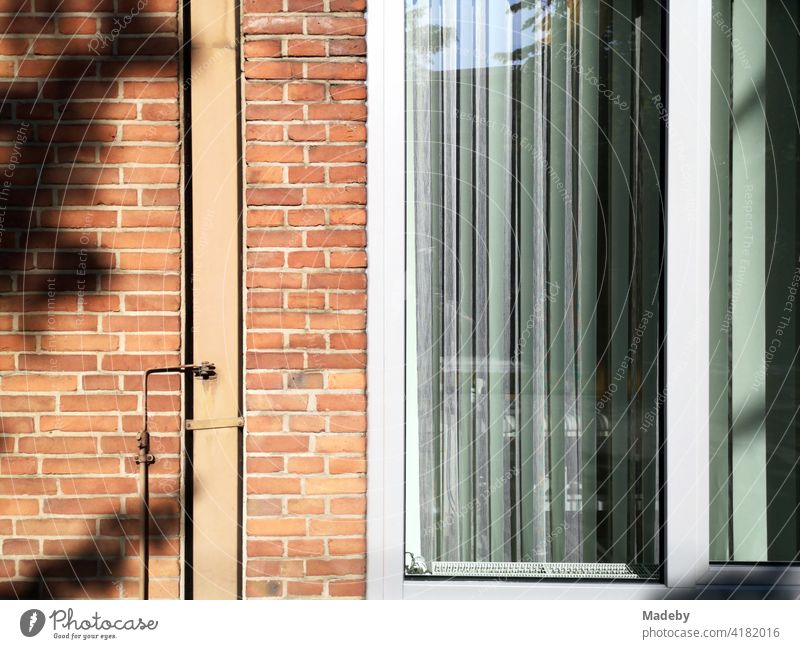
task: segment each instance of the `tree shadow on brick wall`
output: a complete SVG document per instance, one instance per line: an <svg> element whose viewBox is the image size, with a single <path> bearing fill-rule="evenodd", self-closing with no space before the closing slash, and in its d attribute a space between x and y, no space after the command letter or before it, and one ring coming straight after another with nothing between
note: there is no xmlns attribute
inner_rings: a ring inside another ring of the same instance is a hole
<svg viewBox="0 0 800 649"><path fill-rule="evenodd" d="M39 2L37 12L52 10L51 17L17 15L7 27L5 52L16 54L17 69L0 82L0 217L0 303L5 311L21 311L27 314L82 311L101 312L113 304L108 293L117 264L112 235L96 230L120 226L120 210L141 208L136 189L126 185L119 165L137 161L136 145L121 147L123 129L140 121L135 91L176 64L179 52L177 35L160 38L158 17L135 16L125 23L135 2L119 2L121 14L97 13L99 32L82 36L58 34L61 1ZM21 320L20 329L34 332L43 330L48 320L34 317ZM151 35L136 27L138 21L154 31ZM23 35L27 29L40 31L38 36ZM95 4L102 9L112 4L99 0ZM24 27L23 21L37 21L32 27ZM20 1L23 10L29 3Z"/></svg>
<svg viewBox="0 0 800 649"><path fill-rule="evenodd" d="M43 559L24 558L20 560L22 577L14 581L0 582L0 599L61 599L138 597L139 554L138 517L135 512L122 515L112 515L98 519L99 532L91 537L45 541L52 545L52 551L45 551L47 555L64 554ZM179 520L173 508L166 505L151 506L150 541L150 563L162 556L177 557L178 531Z"/></svg>
<svg viewBox="0 0 800 649"><path fill-rule="evenodd" d="M21 351L16 371L55 370L36 351L34 335L86 330L80 323L81 313L114 312L113 279L119 270L112 236L122 223L122 210L148 208L135 189L126 184L122 164L137 161L137 146L123 141L123 129L141 121L137 92L146 92L148 80L173 79L179 55L178 36L160 25L176 18L131 14L137 0L96 0L97 13L91 19L101 37L82 33L75 13L66 17L74 31L68 34L60 21L63 0L36 0L36 14L29 13L32 2L22 0L3 4L2 55L15 57L13 65L6 57L0 69L0 137L0 312L23 314L15 320L9 317L6 328L24 336L18 347L2 351ZM0 597L29 599L113 595L114 589L136 591L136 516L110 514L100 520L97 536L49 541L43 561L20 555L2 558L19 561L23 581L0 582ZM165 506L153 510L151 555L180 556L176 544L179 515ZM115 7L123 23L113 23ZM95 363L94 353L84 357ZM166 121L149 115L151 121Z"/></svg>

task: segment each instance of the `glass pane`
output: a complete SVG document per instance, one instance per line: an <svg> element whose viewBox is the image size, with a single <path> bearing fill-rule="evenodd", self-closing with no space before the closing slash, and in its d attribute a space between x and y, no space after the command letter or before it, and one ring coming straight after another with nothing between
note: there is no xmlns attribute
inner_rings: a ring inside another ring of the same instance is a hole
<svg viewBox="0 0 800 649"><path fill-rule="evenodd" d="M660 414L662 402L660 353L664 146L664 7L655 1L613 0L406 0L407 315L406 320L406 574L469 576L648 578L657 576L661 559Z"/></svg>
<svg viewBox="0 0 800 649"><path fill-rule="evenodd" d="M711 334L710 558L714 561L757 562L768 561L785 562L798 560L800 525L798 510L800 488L798 418L799 397L797 295L800 284L800 230L797 226L800 123L798 119L800 35L800 3L793 0L715 0L713 9L712 112L712 235Z"/></svg>

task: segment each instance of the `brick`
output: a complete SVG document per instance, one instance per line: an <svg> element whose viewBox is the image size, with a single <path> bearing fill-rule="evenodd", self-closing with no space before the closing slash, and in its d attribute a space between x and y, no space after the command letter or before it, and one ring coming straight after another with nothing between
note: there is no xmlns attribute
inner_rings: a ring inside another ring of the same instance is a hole
<svg viewBox="0 0 800 649"><path fill-rule="evenodd" d="M249 556L261 557L268 556L273 557L278 556L282 556L284 552L284 542L281 540L252 540L247 543L247 552Z"/></svg>
<svg viewBox="0 0 800 649"><path fill-rule="evenodd" d="M280 165L260 165L253 167L248 167L246 171L246 177L248 182L252 184L259 184L282 183L285 177L285 167Z"/></svg>
<svg viewBox="0 0 800 649"><path fill-rule="evenodd" d="M342 555L363 554L366 550L366 542L364 538L357 537L352 539L332 539L329 543L329 549L331 554L336 555Z"/></svg>
<svg viewBox="0 0 800 649"><path fill-rule="evenodd" d="M24 434L33 432L34 428L34 420L29 417L10 417L4 416L0 418L0 432L7 434Z"/></svg>
<svg viewBox="0 0 800 649"><path fill-rule="evenodd" d="M324 586L323 582L303 580L305 581L289 581L287 584L287 595L290 597L301 597L305 598L318 596L322 595Z"/></svg>
<svg viewBox="0 0 800 649"><path fill-rule="evenodd" d="M342 536L363 535L365 532L365 523L361 520L333 519L329 520L315 519L310 521L310 527L309 531L311 536Z"/></svg>
<svg viewBox="0 0 800 649"><path fill-rule="evenodd" d="M346 514L353 515L358 514L362 515L366 514L366 497L343 497L341 498L333 498L330 502L330 509L332 514Z"/></svg>
<svg viewBox="0 0 800 649"><path fill-rule="evenodd" d="M296 498L287 500L287 511L291 514L322 514L325 510L325 501L320 498Z"/></svg>
<svg viewBox="0 0 800 649"><path fill-rule="evenodd" d="M331 474L352 473L366 473L366 460L362 459L342 458L331 458L329 462L329 469Z"/></svg>
<svg viewBox="0 0 800 649"><path fill-rule="evenodd" d="M324 544L322 540L304 539L296 539L287 541L287 554L291 557L314 557L324 555Z"/></svg>
<svg viewBox="0 0 800 649"><path fill-rule="evenodd" d="M366 398L362 395L344 395L322 394L317 396L317 407L323 411L363 411L366 406Z"/></svg>
<svg viewBox="0 0 800 649"><path fill-rule="evenodd" d="M307 78L312 79L341 80L362 80L366 78L366 63L347 63L309 63L308 66Z"/></svg>
<svg viewBox="0 0 800 649"><path fill-rule="evenodd" d="M247 499L247 516L273 516L281 514L283 510L282 502L280 498L262 498L255 497Z"/></svg>
<svg viewBox="0 0 800 649"><path fill-rule="evenodd" d="M106 539L94 539L88 543L86 539L60 539L56 540L46 540L42 541L44 555L52 557L68 557L79 558L83 557L92 558L101 557L112 560L120 557L120 544L118 540Z"/></svg>
<svg viewBox="0 0 800 649"><path fill-rule="evenodd" d="M335 559L331 560L308 560L307 567L308 574L313 576L332 575L356 575L363 574L365 570L365 561L362 559Z"/></svg>
<svg viewBox="0 0 800 649"><path fill-rule="evenodd" d="M306 520L302 518L258 519L254 518L247 521L247 533L254 536L304 536L306 533Z"/></svg>
<svg viewBox="0 0 800 649"><path fill-rule="evenodd" d="M291 494L300 493L300 480L295 478L250 478L248 481L247 490L248 494Z"/></svg>
<svg viewBox="0 0 800 649"><path fill-rule="evenodd" d="M303 20L299 17L287 16L283 17L275 16L264 17L256 16L245 16L243 23L243 29L245 34L293 34L302 33L303 25Z"/></svg>
<svg viewBox="0 0 800 649"><path fill-rule="evenodd" d="M37 473L37 462L35 458L0 457L0 475L29 475Z"/></svg>
<svg viewBox="0 0 800 649"><path fill-rule="evenodd" d="M315 438L315 451L322 453L363 453L366 449L365 440L360 436L326 435Z"/></svg>
<svg viewBox="0 0 800 649"><path fill-rule="evenodd" d="M112 351L119 348L119 339L117 336L103 335L92 335L81 334L65 336L57 335L42 336L40 342L42 349L49 351Z"/></svg>
<svg viewBox="0 0 800 649"><path fill-rule="evenodd" d="M18 521L16 527L17 534L26 535L59 536L81 536L95 534L97 520L77 518L71 519L53 518L55 519L35 519L37 520L26 519Z"/></svg>
<svg viewBox="0 0 800 649"><path fill-rule="evenodd" d="M42 474L60 474L64 475L75 474L112 474L119 471L119 461L111 458L74 458L72 459L45 459L42 463Z"/></svg>
<svg viewBox="0 0 800 649"><path fill-rule="evenodd" d="M55 410L55 398L50 396L16 396L0 395L0 409L4 412L26 411L29 412L49 412Z"/></svg>
<svg viewBox="0 0 800 649"><path fill-rule="evenodd" d="M310 40L293 39L287 41L286 46L287 56L306 57L322 57L326 56L328 48L326 42L318 39Z"/></svg>
<svg viewBox="0 0 800 649"><path fill-rule="evenodd" d="M246 62L244 68L244 74L247 79L257 79L272 80L279 79L283 80L303 78L303 64L297 62L287 61L264 61L262 62Z"/></svg>
<svg viewBox="0 0 800 649"><path fill-rule="evenodd" d="M330 41L329 53L331 57L340 56L362 56L366 54L366 43L365 39L357 39L336 39ZM362 95L349 98L353 99L364 99L366 95Z"/></svg>
<svg viewBox="0 0 800 649"><path fill-rule="evenodd" d="M287 89L287 93L289 101L319 101L324 99L326 95L326 89L324 83L314 83L297 82L288 84Z"/></svg>
<svg viewBox="0 0 800 649"><path fill-rule="evenodd" d="M249 435L247 442L247 449L253 452L302 452L308 450L308 438L305 436L293 435Z"/></svg>
<svg viewBox="0 0 800 649"><path fill-rule="evenodd" d="M309 473L322 473L324 469L324 460L320 457L292 457L288 459L287 471L291 473L298 473L302 474Z"/></svg>
<svg viewBox="0 0 800 649"><path fill-rule="evenodd" d="M108 477L106 478L65 478L61 480L62 491L66 494L74 495L81 494L119 494L132 493L136 491L136 478L116 478ZM151 485L151 490L155 491L153 487L158 486L158 482L156 485Z"/></svg>
<svg viewBox="0 0 800 649"><path fill-rule="evenodd" d="M366 20L362 17L325 16L309 18L307 22L307 29L309 34L344 35L363 35L366 31Z"/></svg>
<svg viewBox="0 0 800 649"><path fill-rule="evenodd" d="M342 389L349 390L356 389L363 390L366 386L366 375L363 373L335 373L328 376L328 387L332 390L338 390Z"/></svg>
<svg viewBox="0 0 800 649"><path fill-rule="evenodd" d="M15 498L11 499L5 498L0 498L0 516L5 517L28 516L38 515L39 511L39 504L38 500L32 499Z"/></svg>
<svg viewBox="0 0 800 649"><path fill-rule="evenodd" d="M255 162L302 162L304 158L304 148L300 146L266 145L250 145L247 150L248 160ZM298 127L303 129L306 127Z"/></svg>
<svg viewBox="0 0 800 649"><path fill-rule="evenodd" d="M255 560L248 563L247 576L268 577L299 577L303 575L303 563L300 561L278 560Z"/></svg>
<svg viewBox="0 0 800 649"><path fill-rule="evenodd" d="M139 400L137 396L133 395L90 395L62 396L60 400L60 406L62 410L66 412L87 411L136 411L138 408Z"/></svg>
<svg viewBox="0 0 800 649"><path fill-rule="evenodd" d="M329 592L332 597L356 597L361 598L365 597L366 591L366 582L363 580L343 580L329 583Z"/></svg>
<svg viewBox="0 0 800 649"><path fill-rule="evenodd" d="M247 461L247 470L249 474L258 474L283 472L285 469L285 460L281 457L250 457Z"/></svg>
<svg viewBox="0 0 800 649"><path fill-rule="evenodd" d="M366 492L366 480L363 478L347 478L325 477L323 478L307 478L305 482L305 493L311 495L353 493Z"/></svg>
<svg viewBox="0 0 800 649"><path fill-rule="evenodd" d="M50 498L45 501L44 506L44 511L51 514L102 515L114 514L120 510L120 503L119 498L100 496L101 497L83 498Z"/></svg>
<svg viewBox="0 0 800 649"><path fill-rule="evenodd" d="M110 432L118 429L119 422L117 415L109 416L59 415L57 416L42 416L40 419L40 428L42 432L57 431L83 433L102 432Z"/></svg>
<svg viewBox="0 0 800 649"><path fill-rule="evenodd" d="M38 555L40 550L40 541L37 539L8 539L2 542L2 553L7 556L18 555Z"/></svg>

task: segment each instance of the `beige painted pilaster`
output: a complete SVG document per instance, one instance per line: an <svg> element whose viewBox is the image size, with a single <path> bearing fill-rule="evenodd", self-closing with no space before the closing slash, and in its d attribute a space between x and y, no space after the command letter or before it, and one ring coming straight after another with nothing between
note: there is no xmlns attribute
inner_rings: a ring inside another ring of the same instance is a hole
<svg viewBox="0 0 800 649"><path fill-rule="evenodd" d="M193 425L185 434L193 436L193 519L189 525L192 536L192 596L196 599L234 599L239 596L240 438L238 426L202 428L204 420L235 420L239 415L240 373L240 290L239 239L238 94L237 14L234 0L195 0L190 7L191 93L193 284L193 358L196 362L207 360L216 364L217 380L195 383Z"/></svg>

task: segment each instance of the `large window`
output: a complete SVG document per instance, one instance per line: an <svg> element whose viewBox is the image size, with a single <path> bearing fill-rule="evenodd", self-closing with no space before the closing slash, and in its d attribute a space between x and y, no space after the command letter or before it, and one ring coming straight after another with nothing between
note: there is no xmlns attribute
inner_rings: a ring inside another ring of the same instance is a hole
<svg viewBox="0 0 800 649"><path fill-rule="evenodd" d="M665 149L665 9L658 1L612 0L407 0L406 5L406 540L406 573L413 575L550 577L659 578L662 555L661 407L665 397L662 376L662 311Z"/></svg>
<svg viewBox="0 0 800 649"><path fill-rule="evenodd" d="M800 4L794 0L630 0L408 0L373 6L370 23L369 421L368 588L369 597L627 598L800 596L800 325L797 320L800 285Z"/></svg>
<svg viewBox="0 0 800 649"><path fill-rule="evenodd" d="M800 166L798 101L800 94L800 4L794 0L715 0L712 18L712 176L711 213L712 241L710 441L710 560L758 563L797 561L800 550L800 443L798 413L800 406L799 350L800 228L798 224Z"/></svg>

